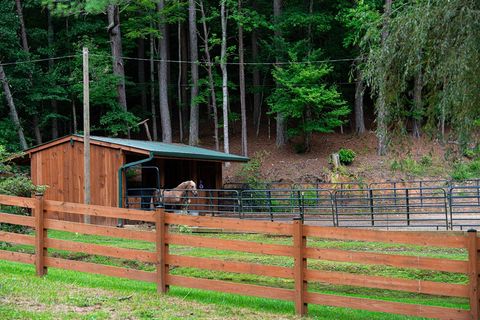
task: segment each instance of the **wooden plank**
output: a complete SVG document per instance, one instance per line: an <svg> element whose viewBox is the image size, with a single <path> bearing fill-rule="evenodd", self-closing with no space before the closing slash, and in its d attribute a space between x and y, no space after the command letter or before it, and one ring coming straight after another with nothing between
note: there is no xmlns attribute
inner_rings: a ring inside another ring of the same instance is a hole
<svg viewBox="0 0 480 320"><path fill-rule="evenodd" d="M468 273L468 262L464 261L434 258L410 256L396 255L376 253L366 252L360 252L332 249L306 248L305 253L306 258L353 263L366 264L373 264L405 268L412 268L426 270L441 271L459 273Z"/></svg>
<svg viewBox="0 0 480 320"><path fill-rule="evenodd" d="M158 293L166 293L169 288L166 280L169 270L167 263L167 257L169 250L168 245L166 241L166 236L168 233L168 227L165 223L165 214L164 209L158 208L155 210L156 218L156 229L155 236L156 240L157 268L157 289Z"/></svg>
<svg viewBox="0 0 480 320"><path fill-rule="evenodd" d="M47 272L47 268L45 265L44 257L47 255L47 250L45 247L45 240L47 233L44 224L45 217L44 216L44 200L42 194L37 194L35 197L35 207L33 212L35 220L35 254L36 276L44 276Z"/></svg>
<svg viewBox="0 0 480 320"><path fill-rule="evenodd" d="M304 278L304 270L306 267L306 260L304 256L304 252L306 245L306 239L303 233L303 221L296 219L293 223L293 245L294 269L295 293L294 301L295 307L295 311L297 315L304 316L307 311L307 305L305 302L305 294L308 290L307 283Z"/></svg>
<svg viewBox="0 0 480 320"><path fill-rule="evenodd" d="M31 254L22 253L3 250L0 250L0 260L5 260L24 263L31 264L35 264L35 255Z"/></svg>
<svg viewBox="0 0 480 320"><path fill-rule="evenodd" d="M305 226L304 232L307 237L316 237L328 239L349 240L379 242L397 244L409 244L423 246L447 247L454 248L465 248L465 235L461 232L440 232L397 231L389 231L371 230L344 228L330 227L310 226Z"/></svg>
<svg viewBox="0 0 480 320"><path fill-rule="evenodd" d="M45 262L48 267L52 267L70 270L103 275L115 277L124 278L141 281L151 282L155 282L155 273L119 267L103 265L92 263L79 261L75 261L58 258L49 257L45 257Z"/></svg>
<svg viewBox="0 0 480 320"><path fill-rule="evenodd" d="M305 279L310 282L319 282L338 285L344 285L360 287L373 288L401 291L442 296L461 297L469 297L469 286L460 284L453 284L428 281L392 278L377 276L372 276L360 274L356 274L318 270L309 270L305 270Z"/></svg>
<svg viewBox="0 0 480 320"><path fill-rule="evenodd" d="M0 223L6 223L25 226L32 227L34 227L35 223L34 219L33 217L17 215L13 214L4 213L0 213Z"/></svg>
<svg viewBox="0 0 480 320"><path fill-rule="evenodd" d="M126 219L140 221L155 222L154 216L154 212L111 207L95 205L89 205L77 203L73 203L50 200L45 200L45 210L84 215L108 217L113 218Z"/></svg>
<svg viewBox="0 0 480 320"><path fill-rule="evenodd" d="M143 231L129 230L121 228L111 227L105 226L87 225L80 223L71 222L49 219L45 219L45 227L49 229L72 232L84 234L105 236L109 237L122 238L151 242L155 242L155 232Z"/></svg>
<svg viewBox="0 0 480 320"><path fill-rule="evenodd" d="M287 256L291 256L293 251L292 246L272 244L267 244L249 241L235 240L229 240L197 236L174 234L169 233L166 239L167 243L174 245L179 245L197 247L218 249L219 250L227 250L270 255Z"/></svg>
<svg viewBox="0 0 480 320"><path fill-rule="evenodd" d="M479 288L479 258L477 242L477 231L472 229L467 232L468 235L466 243L468 251L468 264L469 286L469 291L470 313L472 319L479 319L480 312L479 307L479 301L480 297Z"/></svg>
<svg viewBox="0 0 480 320"><path fill-rule="evenodd" d="M102 245L63 240L58 239L46 238L46 246L49 248L76 252L80 252L88 254L105 256L123 259L134 260L150 263L156 263L156 256L154 252L148 252L150 251L114 247Z"/></svg>
<svg viewBox="0 0 480 320"><path fill-rule="evenodd" d="M31 198L12 196L0 194L0 204L3 205L15 206L27 208L34 208L35 204L35 199Z"/></svg>
<svg viewBox="0 0 480 320"><path fill-rule="evenodd" d="M171 255L167 255L167 263L174 266L195 268L218 271L238 273L253 274L262 276L284 278L293 279L293 268L275 266L232 261L187 256Z"/></svg>
<svg viewBox="0 0 480 320"><path fill-rule="evenodd" d="M225 281L204 279L180 276L168 275L167 278L167 283L171 285L206 290L216 291L241 295L260 297L283 300L292 301L294 297L294 292L293 290L262 286L229 282Z"/></svg>
<svg viewBox="0 0 480 320"><path fill-rule="evenodd" d="M81 139L80 138L73 135L69 136L67 136L62 138L56 139L47 143L43 144L33 148L26 150L25 152L28 154L36 153L37 152L51 147L60 144L70 141L70 139L77 140Z"/></svg>
<svg viewBox="0 0 480 320"><path fill-rule="evenodd" d="M8 232L0 231L0 242L5 242L18 244L29 245L34 245L35 243L35 239L33 236L22 234L12 233Z"/></svg>
<svg viewBox="0 0 480 320"><path fill-rule="evenodd" d="M337 307L341 307L364 310L397 314L420 317L444 319L456 319L463 320L470 319L470 315L468 310L454 309L442 307L409 304L403 303L386 301L370 299L332 295L312 293L306 293L306 301L309 303Z"/></svg>
<svg viewBox="0 0 480 320"><path fill-rule="evenodd" d="M166 213L166 223L169 224L184 225L200 227L215 228L236 231L251 232L271 234L291 235L292 229L292 224L283 222L257 221L239 219L198 216L190 216L170 213Z"/></svg>
<svg viewBox="0 0 480 320"><path fill-rule="evenodd" d="M74 135L72 135L56 140L50 142L34 148L25 151L29 154L36 153L42 150L56 146L60 144L68 142L71 140L83 143L83 137L79 137ZM91 138L90 143L93 145L97 145L115 149L120 149L140 154L144 154L148 155L150 151L126 146L96 140Z"/></svg>

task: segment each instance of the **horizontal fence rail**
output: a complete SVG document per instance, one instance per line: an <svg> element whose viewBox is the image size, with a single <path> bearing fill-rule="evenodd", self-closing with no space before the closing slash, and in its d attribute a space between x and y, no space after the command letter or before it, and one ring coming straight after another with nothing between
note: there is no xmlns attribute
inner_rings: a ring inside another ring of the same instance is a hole
<svg viewBox="0 0 480 320"><path fill-rule="evenodd" d="M36 265L36 275L43 276L48 272L48 268L58 268L156 283L158 293L167 293L170 286L175 286L291 301L298 315L306 315L308 304L314 304L443 319L479 319L479 240L476 231L435 232L389 231L354 229L305 225L300 216L289 222L279 222L183 215L167 213L162 207L150 212L44 200L42 196L31 199L15 197L0 196L0 209L5 212L0 215L0 223L26 226L35 229L34 235L0 231L0 242L34 246L35 254L0 250L0 259ZM469 310L319 293L312 291L310 285L317 283L398 291L437 296L467 298L471 302ZM334 249L312 246L312 238L348 241L380 242L390 244L453 248L468 252L468 260L456 260L421 256ZM387 266L393 268L424 270L462 274L468 277L468 283L444 283L437 279L427 280L416 280L334 271L316 270L310 262L315 260L368 265ZM222 260L214 254L210 257L199 257L174 254L169 250L172 245L195 248L204 248L287 257L292 259L293 265L281 266L264 263ZM178 275L170 272L171 268L186 268L281 278L293 282L294 288L289 289ZM269 235L280 235L291 240L290 244L275 244L174 233L170 226L181 225ZM147 241L155 244L155 251L113 247L113 246L55 239L48 236L48 230L59 230L78 233ZM131 230L62 221L52 218L55 211L80 215L92 215L149 222L155 225L154 231ZM153 265L156 271L149 271L60 258L51 254L50 249L61 250L144 262ZM336 195L347 201L362 200L362 196L341 192ZM405 215L405 201L396 205L390 202L385 206L390 210L399 209L401 215ZM23 210L33 216L24 216L8 212L12 206ZM455 190L454 194L466 193L468 200L471 188ZM436 200L437 189L433 188L426 193ZM459 211L464 203L455 198ZM419 223L418 219L412 216L411 223ZM286 194L282 194L278 199L288 198ZM361 202L354 205L364 208ZM282 215L286 209L282 206Z"/></svg>

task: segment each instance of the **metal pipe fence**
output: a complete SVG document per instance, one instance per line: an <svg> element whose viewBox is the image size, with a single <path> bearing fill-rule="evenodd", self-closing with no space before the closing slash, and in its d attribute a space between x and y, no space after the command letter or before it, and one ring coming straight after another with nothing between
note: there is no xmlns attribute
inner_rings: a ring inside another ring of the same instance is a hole
<svg viewBox="0 0 480 320"><path fill-rule="evenodd" d="M291 185L287 188L239 189L201 189L196 196L189 192L179 201L172 196L167 197L164 190L155 189L127 190L127 207L151 210L161 203L167 211L200 215L276 221L298 218L316 225L346 227L391 228L417 229L460 230L480 226L480 179L472 179L461 183L447 180L403 181L372 183L368 185L356 184L338 184L333 188L305 188L301 185ZM324 186L332 187L332 183ZM156 191L160 196L155 196Z"/></svg>
<svg viewBox="0 0 480 320"><path fill-rule="evenodd" d="M240 217L240 192L237 190L213 189L201 189L197 190L197 195L195 195L190 191L179 197L176 195L165 191L176 191L172 189L161 190L160 200L166 211L198 215L229 216Z"/></svg>

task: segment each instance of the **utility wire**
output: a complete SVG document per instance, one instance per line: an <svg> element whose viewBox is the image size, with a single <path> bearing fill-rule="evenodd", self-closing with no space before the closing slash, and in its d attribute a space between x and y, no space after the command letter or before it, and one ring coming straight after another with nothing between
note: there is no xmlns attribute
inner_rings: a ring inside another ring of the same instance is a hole
<svg viewBox="0 0 480 320"><path fill-rule="evenodd" d="M55 57L41 59L27 60L11 62L0 63L1 66L4 66L22 64L32 63L41 62L55 60L59 60L69 58L77 57L78 56L82 56L79 54L77 55L71 55Z"/></svg>
<svg viewBox="0 0 480 320"><path fill-rule="evenodd" d="M357 60L356 58L343 58L339 59L331 59L308 61L301 61L279 62L244 62L243 65L276 65L305 64L331 63L336 62L349 62ZM81 54L73 54L75 55L70 55L38 59L18 61L14 61L10 62L0 63L1 66L5 66L49 61L54 60L58 60L77 57L81 57ZM156 62L177 63L196 64L203 65L208 65L208 63L200 61L180 60L170 60L152 59ZM151 61L147 58L125 57L120 57L125 60L142 61ZM111 58L111 56L107 55L90 53L90 56L95 56L100 57ZM240 62L226 62L227 65L240 65ZM220 65L220 62L211 62L210 65Z"/></svg>
<svg viewBox="0 0 480 320"><path fill-rule="evenodd" d="M324 60L304 61L277 62L244 62L243 65L280 65L301 64L314 64L318 63L341 62L347 62L354 61L357 59L351 58L344 58L340 59L328 59ZM210 64L206 62L197 61L183 60L170 60L152 59L156 62L177 63L195 64L206 65ZM123 57L121 58L127 60L146 61L151 61L147 58ZM240 62L226 62L227 65L240 65ZM211 62L210 65L220 65L220 62Z"/></svg>

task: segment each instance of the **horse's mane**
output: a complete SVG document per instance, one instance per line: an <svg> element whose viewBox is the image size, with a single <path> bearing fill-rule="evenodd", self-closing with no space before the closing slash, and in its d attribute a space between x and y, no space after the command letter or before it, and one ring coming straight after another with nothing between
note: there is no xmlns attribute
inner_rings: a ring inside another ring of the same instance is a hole
<svg viewBox="0 0 480 320"><path fill-rule="evenodd" d="M187 180L189 181L185 181L178 185L175 189L185 189L186 187L187 186L193 184L191 183L195 183L191 180Z"/></svg>

